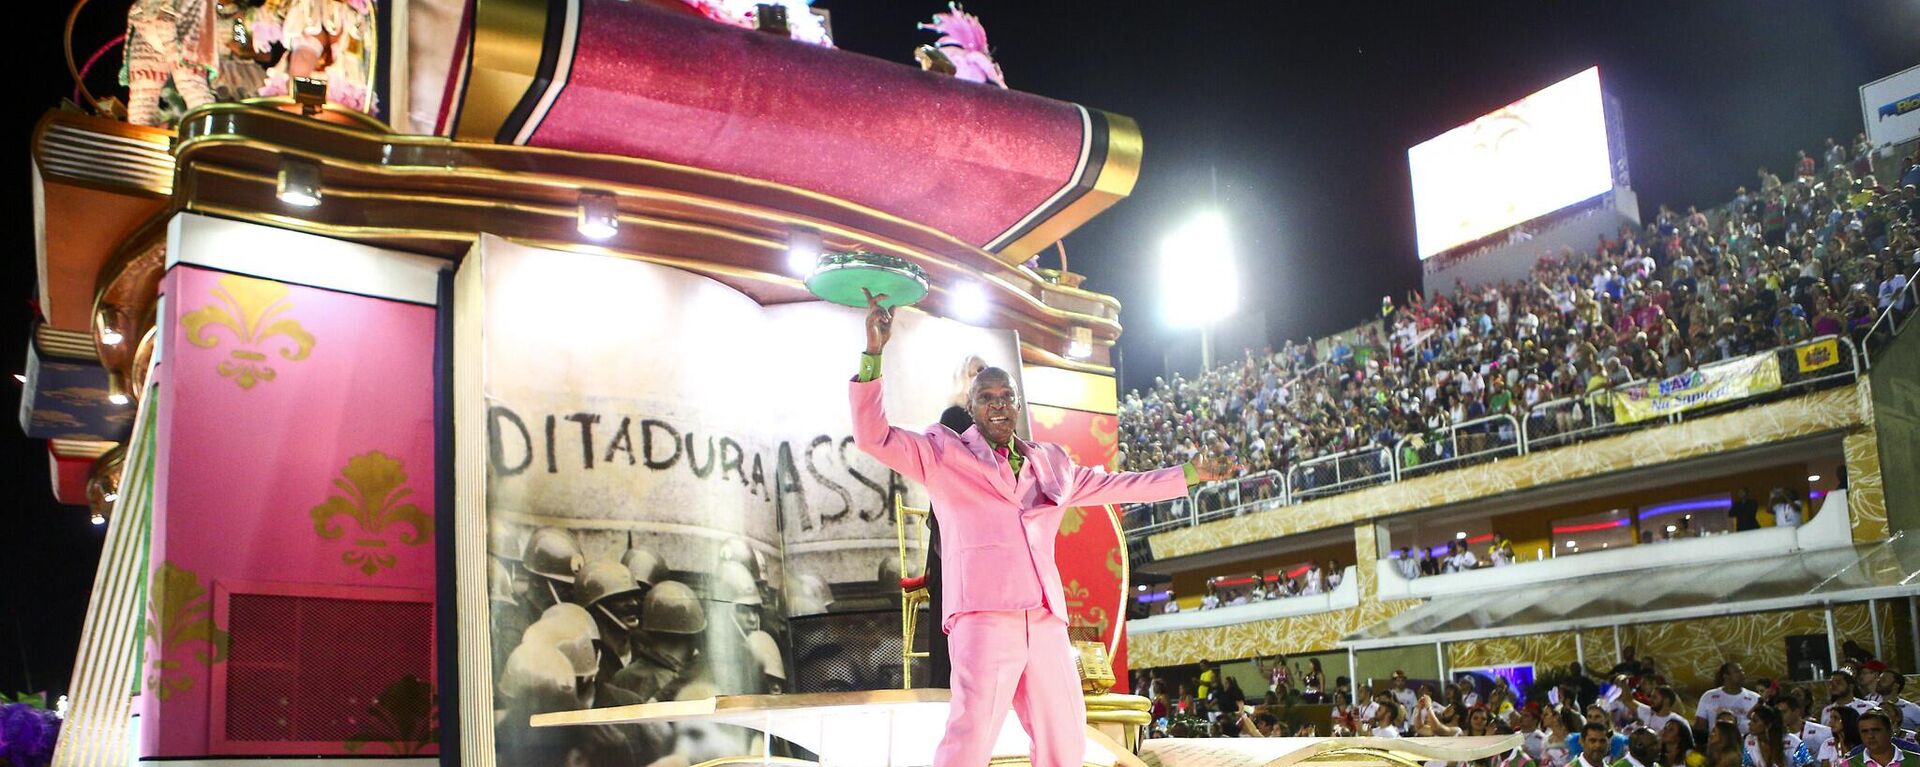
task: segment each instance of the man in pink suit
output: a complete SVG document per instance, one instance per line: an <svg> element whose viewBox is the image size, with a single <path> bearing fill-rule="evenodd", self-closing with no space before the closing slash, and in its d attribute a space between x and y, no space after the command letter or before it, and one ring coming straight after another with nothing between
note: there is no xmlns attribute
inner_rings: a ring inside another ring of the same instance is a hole
<svg viewBox="0 0 1920 767"><path fill-rule="evenodd" d="M1066 604L1054 559L1054 543L1063 512L1069 507L1157 501L1184 496L1191 484L1225 476L1233 467L1223 457L1150 472L1114 474L1074 465L1060 446L1017 439L1013 430L1021 404L1007 371L986 367L972 381L968 409L976 424L961 435L938 424L921 433L889 426L882 402L881 353L891 334L892 311L878 304L885 296L868 296L867 348L850 391L855 445L895 471L927 488L938 517L946 583L941 609L952 657L950 714L945 735L935 752L934 767L984 767L1010 705L1033 741L1031 756L1035 767L1081 767L1084 748L1084 704L1067 629Z"/></svg>

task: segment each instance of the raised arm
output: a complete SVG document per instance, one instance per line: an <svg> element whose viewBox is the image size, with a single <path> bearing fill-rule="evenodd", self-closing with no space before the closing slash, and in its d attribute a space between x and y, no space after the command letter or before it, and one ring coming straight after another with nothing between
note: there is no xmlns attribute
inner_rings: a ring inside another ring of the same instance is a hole
<svg viewBox="0 0 1920 767"><path fill-rule="evenodd" d="M891 426L888 422L883 403L883 385L880 380L882 352L891 335L892 310L880 304L888 296L866 293L870 312L866 319L867 347L861 358L859 373L850 385L849 393L855 445L893 470L916 482L925 483L926 467L932 463L932 446L924 434Z"/></svg>
<svg viewBox="0 0 1920 767"><path fill-rule="evenodd" d="M1072 487L1061 506L1089 506L1134 503L1150 503L1184 496L1191 486L1229 476L1234 468L1230 461L1220 456L1151 471L1111 473L1077 465L1071 467Z"/></svg>

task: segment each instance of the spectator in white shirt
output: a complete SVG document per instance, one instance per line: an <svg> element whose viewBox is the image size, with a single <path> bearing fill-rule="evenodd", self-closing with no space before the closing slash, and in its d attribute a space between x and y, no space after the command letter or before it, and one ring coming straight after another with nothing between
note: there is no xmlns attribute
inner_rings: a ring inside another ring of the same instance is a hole
<svg viewBox="0 0 1920 767"><path fill-rule="evenodd" d="M1754 767L1794 767L1811 762L1811 756L1803 751L1804 747L1799 736L1793 733L1784 731L1780 713L1777 709L1766 706L1755 706L1749 714L1749 733L1745 740L1748 764Z"/></svg>
<svg viewBox="0 0 1920 767"><path fill-rule="evenodd" d="M1722 664L1716 673L1716 687L1703 694L1696 708L1694 728L1698 731L1707 731L1712 725L1721 711L1733 712L1735 724L1745 732L1749 713L1760 700L1759 694L1742 686L1744 682L1744 671L1739 663L1730 661Z"/></svg>
<svg viewBox="0 0 1920 767"><path fill-rule="evenodd" d="M1366 734L1376 737L1400 737L1398 722L1402 721L1397 702L1390 699L1378 700L1379 704L1370 723L1370 731Z"/></svg>
<svg viewBox="0 0 1920 767"><path fill-rule="evenodd" d="M1408 580L1418 579L1419 575L1419 564L1408 547L1402 547L1399 551L1399 555L1395 560L1396 567L1402 576Z"/></svg>
<svg viewBox="0 0 1920 767"><path fill-rule="evenodd" d="M1673 709L1680 701L1677 693L1671 686L1660 686L1652 696L1653 705L1640 707L1640 719L1646 726L1657 732L1663 730L1667 722L1678 722L1683 726L1690 726L1685 717Z"/></svg>
<svg viewBox="0 0 1920 767"><path fill-rule="evenodd" d="M1832 737L1832 730L1828 726L1806 719L1804 705L1800 699L1792 694L1781 697L1776 705L1781 714L1782 730L1789 733L1797 733L1810 754L1820 754Z"/></svg>
<svg viewBox="0 0 1920 767"><path fill-rule="evenodd" d="M1901 715L1902 727L1909 730L1920 730L1920 706L1901 697L1905 684L1905 677L1897 669L1886 668L1879 671L1874 684L1875 697L1882 702L1891 702L1897 706Z"/></svg>
<svg viewBox="0 0 1920 767"><path fill-rule="evenodd" d="M1802 507L1799 501L1791 497L1785 488L1775 488L1770 499L1770 508L1775 518L1775 526L1791 528L1800 526L1803 520Z"/></svg>
<svg viewBox="0 0 1920 767"><path fill-rule="evenodd" d="M1311 563L1305 575L1304 584L1301 591L1301 595L1306 596L1317 595L1323 593L1325 589L1325 580L1323 571L1318 563Z"/></svg>
<svg viewBox="0 0 1920 767"><path fill-rule="evenodd" d="M1854 693L1855 687L1853 674L1845 669L1837 669L1828 677L1828 691L1831 703L1822 710L1821 718L1826 720L1828 711L1836 707L1843 706L1851 708L1860 713L1865 713L1874 707L1873 702L1856 697Z"/></svg>

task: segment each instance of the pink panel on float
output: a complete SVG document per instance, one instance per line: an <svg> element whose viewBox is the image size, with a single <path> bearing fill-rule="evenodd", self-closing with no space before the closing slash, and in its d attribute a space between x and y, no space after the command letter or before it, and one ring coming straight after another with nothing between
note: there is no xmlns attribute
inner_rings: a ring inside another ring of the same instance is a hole
<svg viewBox="0 0 1920 767"><path fill-rule="evenodd" d="M158 433L148 615L172 641L165 647L148 638L140 701L145 757L186 757L236 753L344 753L343 738L299 738L324 745L281 749L259 741L240 743L210 729L232 696L215 684L215 666L228 663L228 648L217 646L230 593L329 594L347 598L392 594L431 595L434 584L435 457L433 411L434 308L259 279L180 265L164 278L163 361L158 370ZM295 708L366 704L356 701L290 701ZM430 636L393 636L391 641L431 643ZM350 679L356 665L347 661L337 672ZM354 657L333 650L304 657ZM377 645L361 649L370 656L384 651Z"/></svg>

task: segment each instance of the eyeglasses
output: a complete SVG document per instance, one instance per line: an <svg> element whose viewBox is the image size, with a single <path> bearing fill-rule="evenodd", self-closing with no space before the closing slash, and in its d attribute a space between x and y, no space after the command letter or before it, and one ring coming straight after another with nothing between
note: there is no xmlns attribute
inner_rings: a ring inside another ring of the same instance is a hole
<svg viewBox="0 0 1920 767"><path fill-rule="evenodd" d="M1014 394L1004 395L986 395L976 396L974 400L977 406L984 408L996 408L1009 409L1017 406L1019 401L1018 396Z"/></svg>

